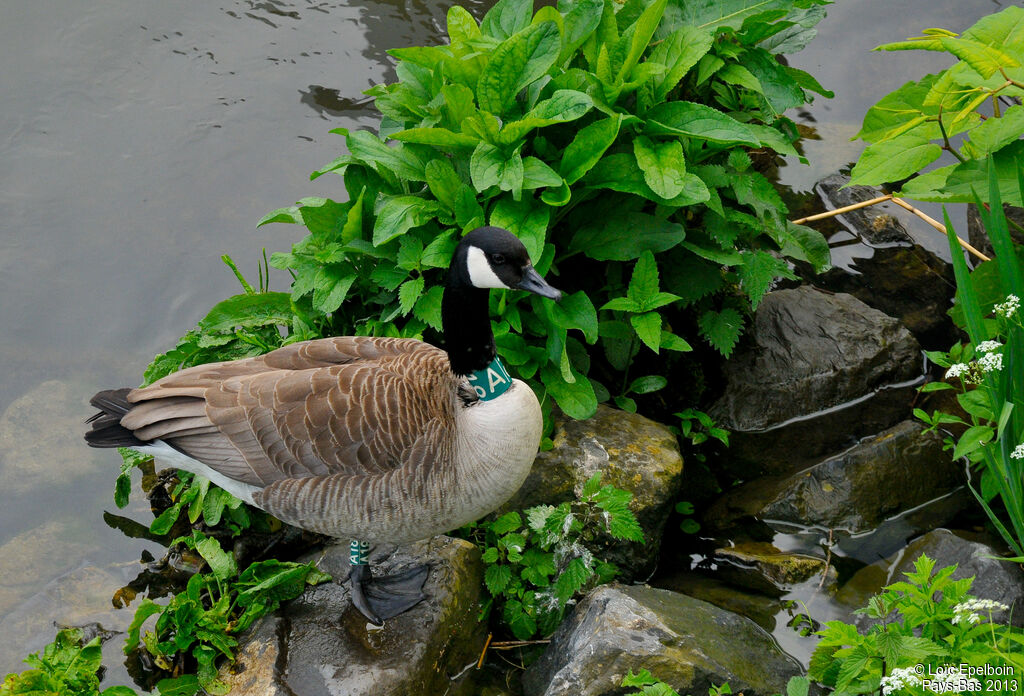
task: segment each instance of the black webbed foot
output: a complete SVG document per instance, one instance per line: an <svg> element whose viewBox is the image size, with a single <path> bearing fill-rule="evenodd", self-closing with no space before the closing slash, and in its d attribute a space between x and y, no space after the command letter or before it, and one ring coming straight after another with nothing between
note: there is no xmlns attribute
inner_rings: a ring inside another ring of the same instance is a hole
<svg viewBox="0 0 1024 696"><path fill-rule="evenodd" d="M374 625L381 626L384 621L405 612L427 597L422 590L430 568L426 565L415 566L399 573L376 577L372 575L368 565L354 565L349 578L352 602L358 611Z"/></svg>

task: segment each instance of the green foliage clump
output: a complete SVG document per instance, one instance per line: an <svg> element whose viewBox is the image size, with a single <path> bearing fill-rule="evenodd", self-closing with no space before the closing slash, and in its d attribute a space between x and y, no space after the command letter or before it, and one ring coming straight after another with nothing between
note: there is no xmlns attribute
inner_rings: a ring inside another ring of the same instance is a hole
<svg viewBox="0 0 1024 696"><path fill-rule="evenodd" d="M648 670L642 669L635 675L630 668L620 685L624 687L632 687L638 690L628 692L627 696L679 696L678 692L673 689L670 685L653 677ZM806 677L796 676L788 680L786 696L808 696L810 683ZM718 686L711 686L708 691L709 696L725 696L733 693L728 683Z"/></svg>
<svg viewBox="0 0 1024 696"><path fill-rule="evenodd" d="M260 311L259 294L235 308L239 324L253 312L289 331L288 341L344 334L421 337L440 330L443 271L462 232L487 224L510 228L524 243L539 272L556 276L568 294L558 306L521 293L494 294L491 305L499 353L518 375L576 419L591 416L599 401L664 387L663 374L632 382L625 376L638 353L665 361L664 351L687 351L697 334L729 356L749 312L778 277L791 277L784 255L826 266L828 247L818 233L786 222L786 206L756 164L770 151L795 155L796 128L782 113L809 100L806 90L827 94L810 75L779 63L775 54L804 47L824 13L821 0L732 1L724 12L720 3L667 4L667 0L570 0L534 12L532 0L501 0L479 23L461 6L449 10L447 45L394 49L398 81L368 90L383 117L376 132L339 130L348 151L313 175L341 174L348 202L313 197L269 214L262 222L301 223L310 233L287 253L273 254L270 264L293 273L288 313L280 293L267 293L267 311Z"/></svg>
<svg viewBox="0 0 1024 696"><path fill-rule="evenodd" d="M217 661L221 656L233 661L238 636L262 616L275 610L282 602L299 596L307 586L327 581L330 577L312 565L270 560L253 563L240 574L233 555L224 551L215 539L195 532L189 542L207 562L211 572L194 574L188 581L185 591L173 596L165 606L146 598L137 606L125 646L125 653L138 649L145 650L160 669L172 672L189 656L195 660L198 673L164 681L163 688L183 695L195 693L200 687L210 694L227 694L227 687L217 679ZM143 622L158 614L153 630L142 633Z"/></svg>
<svg viewBox="0 0 1024 696"><path fill-rule="evenodd" d="M934 561L922 554L915 562L915 571L906 574L907 580L891 584L870 600L869 605L857 612L880 622L863 631L842 621L829 621L819 633L821 639L812 656L807 676L834 689L836 696L879 693L884 685L888 694L899 682L902 693L923 695L932 692L921 679L939 680L944 667L965 665L973 667L1011 665L1017 675L1024 674L1024 637L1018 629L991 623L991 612L1008 608L987 600L978 600L968 594L974 578L952 580L956 565L936 570ZM985 687L988 693L1019 693L1020 680L994 680Z"/></svg>
<svg viewBox="0 0 1024 696"><path fill-rule="evenodd" d="M554 506L542 505L520 512L509 512L492 521L482 521L470 528L469 536L483 551L485 584L492 597L485 602L482 616L496 609L503 622L519 640L528 640L538 634L545 636L553 632L564 617L567 604L593 585L610 581L618 571L616 567L595 557L586 545L603 538L643 542L643 532L629 507L633 494L610 485L602 486L599 472L585 483L578 500Z"/></svg>
<svg viewBox="0 0 1024 696"><path fill-rule="evenodd" d="M97 636L83 644L82 630L75 628L66 628L59 631L53 643L47 645L41 654L32 654L23 661L32 668L23 672L8 674L0 685L0 696L62 696L68 694L79 696L135 696L135 691L127 687L119 686L109 687L100 692L98 671L102 668L101 639Z"/></svg>
<svg viewBox="0 0 1024 696"><path fill-rule="evenodd" d="M1024 252L1012 243L1001 201L1001 193L994 166L989 169L989 193L992 203L990 211L978 200L978 209L998 258L980 264L972 273L967 267L947 217L947 224L957 284L957 305L951 313L971 339L967 346L956 345L949 353L928 353L935 363L947 368L946 378L959 384L958 402L969 420L939 411L929 414L918 408L914 414L929 424L929 429L952 423L966 427L953 447L954 457L968 456L982 471L980 492L972 486L972 490L991 521L1018 557L1024 557L1024 490L1020 487L1024 476L1024 314L1019 310L1020 298L1024 297ZM1009 523L1008 527L990 504L997 495L1001 499ZM934 382L921 389L931 391L955 388L950 382ZM1018 173L1019 192L1024 192L1024 174Z"/></svg>
<svg viewBox="0 0 1024 696"><path fill-rule="evenodd" d="M947 150L960 161L956 164L935 169L904 184L899 195L923 201L972 202L977 189L988 202L987 186L990 166L995 170L1004 202L1023 205L1017 182L1018 163L1024 151L1020 136L1024 129L1024 105L1003 106L1024 97L1024 35L1020 30L1024 9L1011 5L1000 12L984 17L961 34L943 29L926 29L920 37L878 46L879 51L925 50L948 54L957 60L950 68L905 84L869 108L858 136L869 143L852 172L851 184L873 185L899 181L919 172ZM952 144L951 138L962 134L964 138L958 149Z"/></svg>

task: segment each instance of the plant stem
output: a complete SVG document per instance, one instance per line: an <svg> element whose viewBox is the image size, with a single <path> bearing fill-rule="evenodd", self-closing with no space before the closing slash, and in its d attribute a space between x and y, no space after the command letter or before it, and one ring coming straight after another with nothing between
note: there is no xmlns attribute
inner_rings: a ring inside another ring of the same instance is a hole
<svg viewBox="0 0 1024 696"><path fill-rule="evenodd" d="M960 163L964 163L965 159L960 154L950 143L946 129L942 121L942 109L940 105L937 122L944 142L943 149L951 153Z"/></svg>

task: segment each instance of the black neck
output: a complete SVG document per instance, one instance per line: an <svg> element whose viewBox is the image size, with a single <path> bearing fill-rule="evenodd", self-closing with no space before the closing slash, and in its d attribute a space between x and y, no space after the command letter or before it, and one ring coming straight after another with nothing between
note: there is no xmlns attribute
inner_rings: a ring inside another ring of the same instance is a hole
<svg viewBox="0 0 1024 696"><path fill-rule="evenodd" d="M445 346L453 373L460 376L464 376L487 367L496 355L493 333L491 327L488 308L489 290L466 286L453 287L449 285L445 289L442 302L442 323L445 341Z"/></svg>

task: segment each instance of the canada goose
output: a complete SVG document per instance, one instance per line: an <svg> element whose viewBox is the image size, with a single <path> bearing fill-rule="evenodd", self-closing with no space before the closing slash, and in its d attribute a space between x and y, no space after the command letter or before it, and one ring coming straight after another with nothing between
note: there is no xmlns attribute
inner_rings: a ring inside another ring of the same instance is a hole
<svg viewBox="0 0 1024 696"><path fill-rule="evenodd" d="M405 543L453 530L494 510L518 490L528 473L539 446L543 421L537 398L527 384L511 378L498 359L488 313L488 288L522 289L558 301L562 294L543 280L531 264L524 245L508 230L487 226L468 233L457 246L450 265L441 307L445 351L414 339L359 337L326 338L288 345L262 356L187 368L143 388L101 391L89 402L99 410L85 439L93 447L129 446L154 455L160 463L202 475L239 498L297 527L354 541L350 543L352 602L375 625L421 601L426 566L395 576L374 578L365 565L370 542Z"/></svg>

